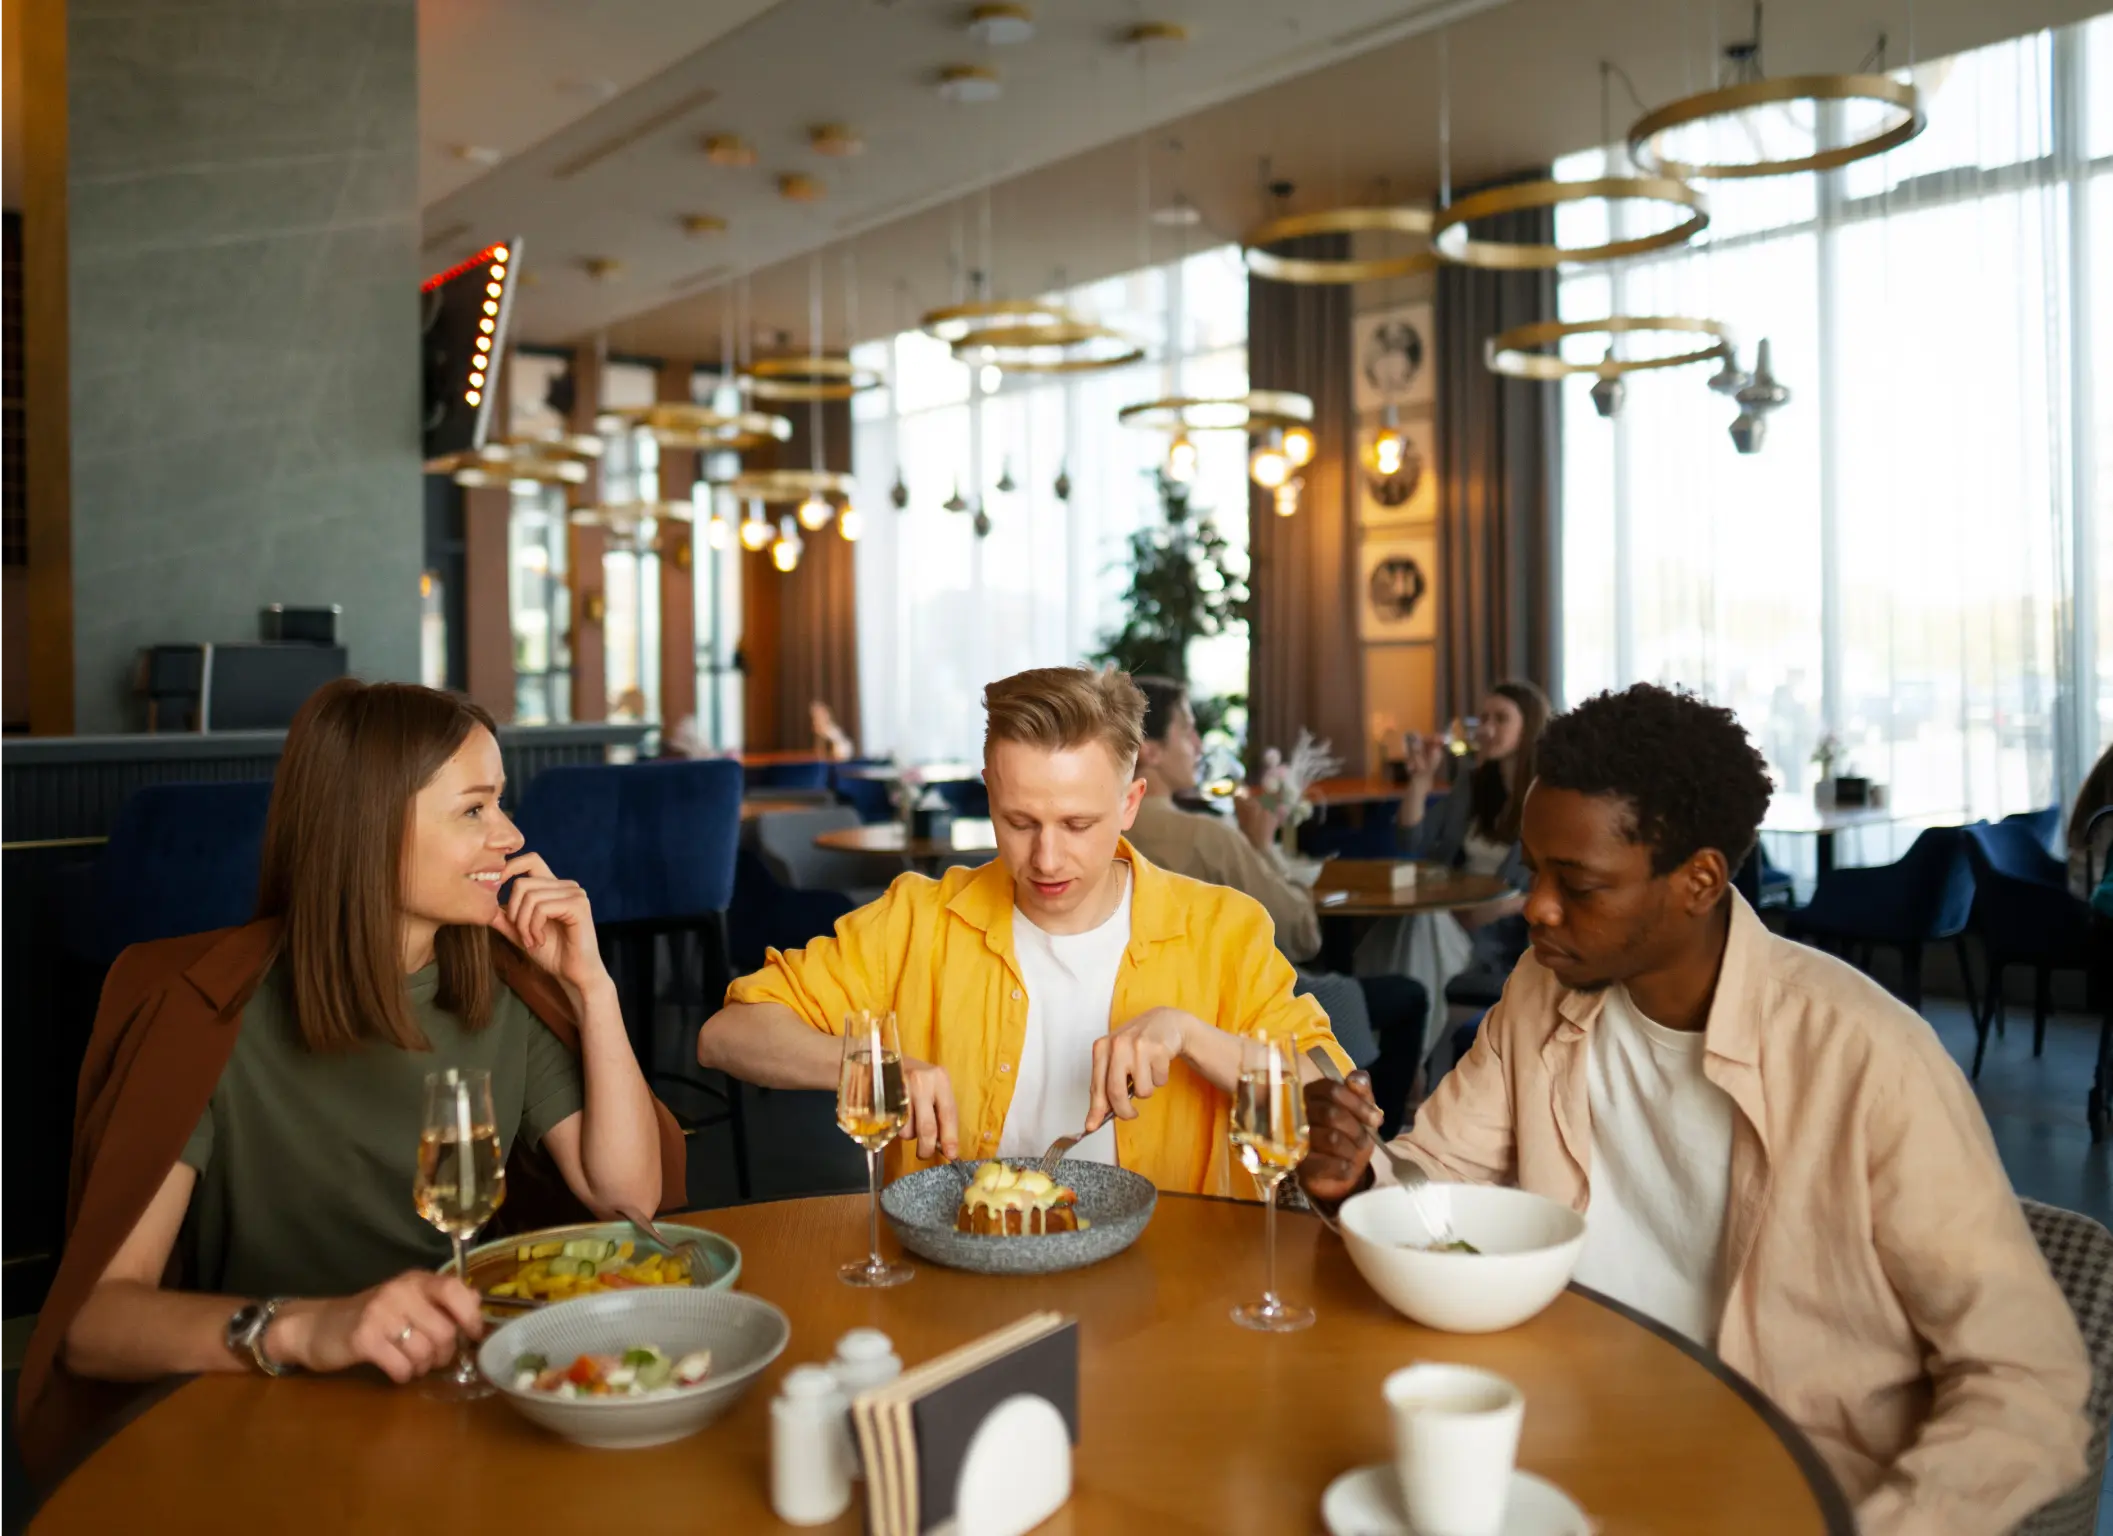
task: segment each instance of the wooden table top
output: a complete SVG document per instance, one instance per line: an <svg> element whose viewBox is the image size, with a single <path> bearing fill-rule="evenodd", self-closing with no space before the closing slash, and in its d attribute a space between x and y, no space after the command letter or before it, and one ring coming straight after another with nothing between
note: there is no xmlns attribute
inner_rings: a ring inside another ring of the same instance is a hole
<svg viewBox="0 0 2113 1536"><path fill-rule="evenodd" d="M914 770L924 783L959 782L981 778L982 765L963 762L935 762L915 765L891 764L869 764L839 770L840 777L888 782L899 781L905 773Z"/></svg>
<svg viewBox="0 0 2113 1536"><path fill-rule="evenodd" d="M757 797L744 799L741 803L740 818L745 824L767 814L809 811L826 808L828 803L817 799L802 799Z"/></svg>
<svg viewBox="0 0 2113 1536"><path fill-rule="evenodd" d="M899 820L828 831L815 835L815 846L831 851L896 855L913 859L938 859L957 855L995 853L997 848L992 821L986 818L955 818L947 837L938 839L908 838Z"/></svg>
<svg viewBox="0 0 2113 1536"><path fill-rule="evenodd" d="M1281 1292L1318 1310L1317 1326L1293 1335L1253 1334L1230 1323L1228 1309L1260 1294L1262 1211L1253 1204L1163 1195L1151 1225L1131 1251L1090 1269L1032 1280L971 1276L922 1263L909 1285L879 1293L842 1286L835 1266L866 1251L866 1197L859 1194L732 1208L695 1218L743 1248L742 1288L782 1306L794 1325L791 1346L719 1423L671 1446L621 1452L582 1449L533 1427L498 1398L452 1405L370 1378L215 1376L189 1382L133 1420L61 1485L30 1527L35 1536L137 1529L183 1533L297 1529L305 1533L440 1532L462 1536L630 1526L737 1532L786 1530L768 1509L768 1404L788 1367L827 1359L844 1330L878 1326L911 1365L1042 1307L1081 1318L1081 1431L1072 1501L1040 1530L1053 1536L1133 1532L1272 1536L1315 1531L1324 1487L1346 1469L1388 1459L1391 1438L1379 1384L1392 1369L1422 1359L1492 1368L1519 1384L1527 1400L1518 1463L1566 1489L1611 1536L1648 1532L1785 1536L1852 1531L1847 1505L1802 1438L1760 1396L1697 1349L1576 1290L1521 1328L1489 1336L1442 1335L1408 1323L1365 1287L1339 1241L1308 1215L1279 1220ZM857 1502L825 1532L860 1530Z"/></svg>
<svg viewBox="0 0 2113 1536"><path fill-rule="evenodd" d="M1400 801L1408 791L1406 785L1386 777L1337 777L1317 781L1308 788L1307 798L1316 804L1324 806L1359 804L1383 801Z"/></svg>
<svg viewBox="0 0 2113 1536"><path fill-rule="evenodd" d="M740 750L733 755L744 767L763 767L786 766L815 763L825 763L831 760L824 754L812 749L764 749L760 750Z"/></svg>
<svg viewBox="0 0 2113 1536"><path fill-rule="evenodd" d="M1480 875L1438 865L1420 864L1415 884L1394 890L1358 889L1349 890L1330 887L1328 865L1324 865L1314 890L1317 909L1322 917L1383 917L1458 910L1512 894L1512 887L1500 877Z"/></svg>

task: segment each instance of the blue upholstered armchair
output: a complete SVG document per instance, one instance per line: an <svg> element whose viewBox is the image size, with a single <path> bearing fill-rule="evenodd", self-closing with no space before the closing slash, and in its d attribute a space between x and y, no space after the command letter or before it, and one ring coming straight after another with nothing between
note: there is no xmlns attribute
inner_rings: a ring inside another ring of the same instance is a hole
<svg viewBox="0 0 2113 1536"><path fill-rule="evenodd" d="M1811 903L1791 915L1790 932L1868 966L1871 949L1882 946L1901 951L1904 1001L1919 1011L1922 1002L1921 961L1925 944L1952 942L1972 1007L1975 995L1970 956L1964 938L1974 903L1974 875L1966 853L1966 828L1931 828L1921 833L1903 858L1890 865L1871 868L1836 868L1821 875Z"/></svg>

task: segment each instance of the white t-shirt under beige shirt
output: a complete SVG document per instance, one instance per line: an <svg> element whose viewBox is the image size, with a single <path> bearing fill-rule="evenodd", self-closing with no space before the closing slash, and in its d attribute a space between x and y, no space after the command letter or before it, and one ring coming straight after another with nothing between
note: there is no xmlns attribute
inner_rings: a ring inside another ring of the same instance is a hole
<svg viewBox="0 0 2113 1536"><path fill-rule="evenodd" d="M1575 1280L1636 1308L1708 1347L1714 1346L1723 1300L1719 1253L1728 1193L1734 1106L1731 1098L1704 1075L1705 1034L1668 1029L1639 1012L1623 987L1611 987L1589 1041L1588 1086L1592 1135L1586 1238Z"/></svg>
<svg viewBox="0 0 2113 1536"><path fill-rule="evenodd" d="M1116 909L1098 927L1080 934L1051 934L1034 925L1016 905L1013 916L1014 952L1027 993L1028 1013L1015 1087L997 1153L1004 1158L1040 1158L1056 1139L1082 1130L1091 1100L1093 1044L1110 1030L1115 982L1131 931L1131 882L1126 862L1120 871L1124 889ZM1065 1155L1110 1164L1117 1160L1112 1120Z"/></svg>

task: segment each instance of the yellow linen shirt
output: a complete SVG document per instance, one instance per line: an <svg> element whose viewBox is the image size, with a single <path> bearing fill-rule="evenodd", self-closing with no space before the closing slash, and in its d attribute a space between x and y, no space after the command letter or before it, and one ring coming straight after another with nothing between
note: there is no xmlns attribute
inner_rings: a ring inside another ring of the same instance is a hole
<svg viewBox="0 0 2113 1536"><path fill-rule="evenodd" d="M959 1114L960 1154L972 1158L995 1154L1010 1107L1028 1018L1028 1001L1013 945L1014 881L1002 860L976 868L951 868L937 881L913 873L900 876L880 899L839 919L834 934L791 952L770 951L764 968L729 987L727 1004L779 1003L824 1033L841 1034L846 1015L860 1009L895 1010L904 1054L946 1068ZM1111 1032L1153 1007L1174 1007L1232 1034L1262 1033L1294 1041L1298 1050L1321 1043L1347 1072L1351 1067L1313 998L1293 995L1295 973L1276 948L1270 919L1260 904L1236 891L1178 876L1151 864L1124 840L1117 853L1132 865L1131 934L1118 971L1110 1017ZM1230 1098L1183 1061L1174 1063L1167 1085L1137 1104L1137 1119L1115 1121L1118 1162L1170 1191L1259 1198L1258 1190L1230 1156L1227 1140ZM889 1178L920 1167L913 1142L898 1141L888 1149Z"/></svg>

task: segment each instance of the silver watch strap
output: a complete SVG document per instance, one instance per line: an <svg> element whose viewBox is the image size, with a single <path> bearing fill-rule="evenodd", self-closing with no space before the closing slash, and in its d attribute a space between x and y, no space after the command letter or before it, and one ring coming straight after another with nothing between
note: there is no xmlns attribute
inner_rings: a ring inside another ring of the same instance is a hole
<svg viewBox="0 0 2113 1536"><path fill-rule="evenodd" d="M276 1297L265 1299L259 1304L258 1315L246 1334L245 1343L256 1367L267 1376L278 1377L287 1374L291 1368L271 1358L264 1348L264 1340L269 1328L284 1300Z"/></svg>

